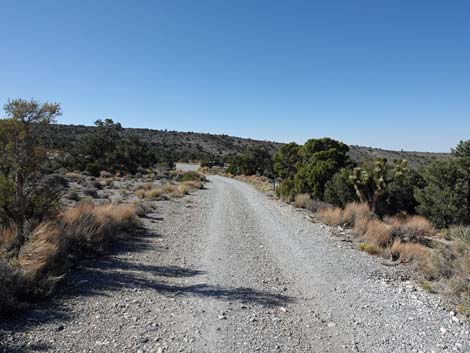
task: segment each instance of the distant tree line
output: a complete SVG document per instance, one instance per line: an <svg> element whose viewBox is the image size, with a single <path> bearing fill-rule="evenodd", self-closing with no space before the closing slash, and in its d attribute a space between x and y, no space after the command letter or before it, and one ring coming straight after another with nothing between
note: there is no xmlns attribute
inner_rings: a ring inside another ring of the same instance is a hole
<svg viewBox="0 0 470 353"><path fill-rule="evenodd" d="M281 146L273 156L259 148L248 149L243 155L232 158L228 172L235 174L275 176L279 181L276 192L279 197L292 201L297 194L308 194L314 199L342 207L348 203L355 201L367 203L372 211L381 217L403 212L409 214L422 214L441 228L454 224L470 224L470 140L460 142L452 152L452 157L447 160L436 160L425 166L418 169L410 167L405 159L389 161L384 158L364 161L360 164L355 163L348 155L349 147L343 143L329 138L309 139L304 145L289 143Z"/></svg>

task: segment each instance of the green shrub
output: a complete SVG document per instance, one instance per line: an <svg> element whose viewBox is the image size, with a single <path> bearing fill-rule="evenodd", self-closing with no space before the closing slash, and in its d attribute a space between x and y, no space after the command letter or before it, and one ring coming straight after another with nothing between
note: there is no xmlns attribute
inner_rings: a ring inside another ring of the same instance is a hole
<svg viewBox="0 0 470 353"><path fill-rule="evenodd" d="M226 172L234 175L259 175L269 177L273 177L273 160L271 155L268 150L262 147L248 147L242 155L233 157Z"/></svg>
<svg viewBox="0 0 470 353"><path fill-rule="evenodd" d="M49 159L46 143L47 130L61 112L59 104L41 104L34 100L28 101L20 99L10 101L3 107L7 115L5 119L0 120L0 222L7 226L14 224L17 232L17 237L14 250L18 250L26 239L28 232L27 226L55 213L59 204L59 191L54 184L43 180L44 169Z"/></svg>
<svg viewBox="0 0 470 353"><path fill-rule="evenodd" d="M327 138L313 139L307 141L300 150L301 160L294 179L295 193L308 193L314 198L320 200L324 200L325 185L339 170L346 167L352 163L347 154L349 147L343 143Z"/></svg>
<svg viewBox="0 0 470 353"><path fill-rule="evenodd" d="M99 120L95 122L96 128L93 132L82 135L77 140L69 149L69 157L65 163L69 167L78 168L81 170L85 170L95 176L99 176L100 172L104 170L113 173L119 171L134 174L141 168L149 168L166 161L169 165L173 165L173 161L168 161L167 157L163 157L159 154L154 146L135 135L131 134L124 134L123 128L119 123L115 123L110 119L103 120Z"/></svg>
<svg viewBox="0 0 470 353"><path fill-rule="evenodd" d="M423 176L425 183L425 187L421 189L416 190L415 195L418 204L417 209L420 214L428 218L439 227L445 227L452 224L469 224L470 220L470 175L469 170L456 159L451 160L435 161L423 170Z"/></svg>
<svg viewBox="0 0 470 353"><path fill-rule="evenodd" d="M339 207L343 207L347 204L355 201L357 198L354 186L350 179L350 170L346 169L342 169L337 173L326 183L325 190L324 201Z"/></svg>
<svg viewBox="0 0 470 353"><path fill-rule="evenodd" d="M191 181L202 181L203 177L198 173L194 171L189 171L185 173L184 174L181 179L182 182Z"/></svg>

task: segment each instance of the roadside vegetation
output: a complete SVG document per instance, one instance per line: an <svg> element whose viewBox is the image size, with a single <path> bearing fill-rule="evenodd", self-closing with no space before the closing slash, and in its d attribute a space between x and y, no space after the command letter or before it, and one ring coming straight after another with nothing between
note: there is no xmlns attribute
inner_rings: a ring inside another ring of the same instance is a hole
<svg viewBox="0 0 470 353"><path fill-rule="evenodd" d="M159 199L179 198L197 189L202 189L205 177L198 173L172 170L174 160L160 158L150 144L141 140L137 136L123 135L121 125L110 120L98 121L96 129L61 149L51 142L50 131L61 112L60 105L19 99L10 101L4 106L5 118L0 120L0 313L11 313L26 307L32 302L49 296L73 265L85 257L101 254L121 239L135 234L141 226L140 218L153 210L152 201Z"/></svg>
<svg viewBox="0 0 470 353"><path fill-rule="evenodd" d="M313 218L351 234L360 250L391 260L393 264L405 264L414 270L426 290L448 294L460 313L468 316L470 312L470 141L461 141L452 151L451 158L434 160L418 169L411 167L405 159L388 160L384 158L365 160L359 164L349 158L349 147L341 142L326 138L309 140L303 145L292 143L282 145L273 156L266 153L249 151L243 156L234 159L226 170L211 168L206 172L222 173L253 183L261 190L273 190L277 197L293 205L313 212Z"/></svg>

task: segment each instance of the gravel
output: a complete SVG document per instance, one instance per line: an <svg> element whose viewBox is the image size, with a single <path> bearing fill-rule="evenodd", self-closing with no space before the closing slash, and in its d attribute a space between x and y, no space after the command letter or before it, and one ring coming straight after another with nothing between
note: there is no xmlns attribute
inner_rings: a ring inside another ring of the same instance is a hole
<svg viewBox="0 0 470 353"><path fill-rule="evenodd" d="M378 259L360 252L331 236L329 228L309 222L304 214L287 205L262 195L251 186L236 180L212 176L206 190L177 201L156 202L157 213L149 215L145 221L148 231L123 244L115 255L97 260L89 260L71 273L55 298L47 303L38 304L17 319L1 322L0 351L9 352L192 352L197 353L218 352L470 352L469 325L447 310L439 296L425 292L410 280L403 267L384 267Z"/></svg>

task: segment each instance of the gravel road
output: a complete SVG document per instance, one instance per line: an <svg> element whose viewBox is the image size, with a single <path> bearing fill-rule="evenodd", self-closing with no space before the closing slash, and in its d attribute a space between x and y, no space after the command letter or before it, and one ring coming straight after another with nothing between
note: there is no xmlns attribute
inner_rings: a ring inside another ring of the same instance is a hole
<svg viewBox="0 0 470 353"><path fill-rule="evenodd" d="M302 213L289 206L259 193L251 186L235 180L212 176L206 189L179 201L157 202L158 213L150 215L145 221L148 231L121 246L117 254L100 260L90 260L74 271L53 301L35 306L28 314L14 321L1 323L2 337L1 349L7 352L192 352L196 353L259 352L470 352L469 325L447 311L439 297L423 291L408 279L404 268L383 266L378 259L357 251L349 245L332 236L326 227L309 222Z"/></svg>

